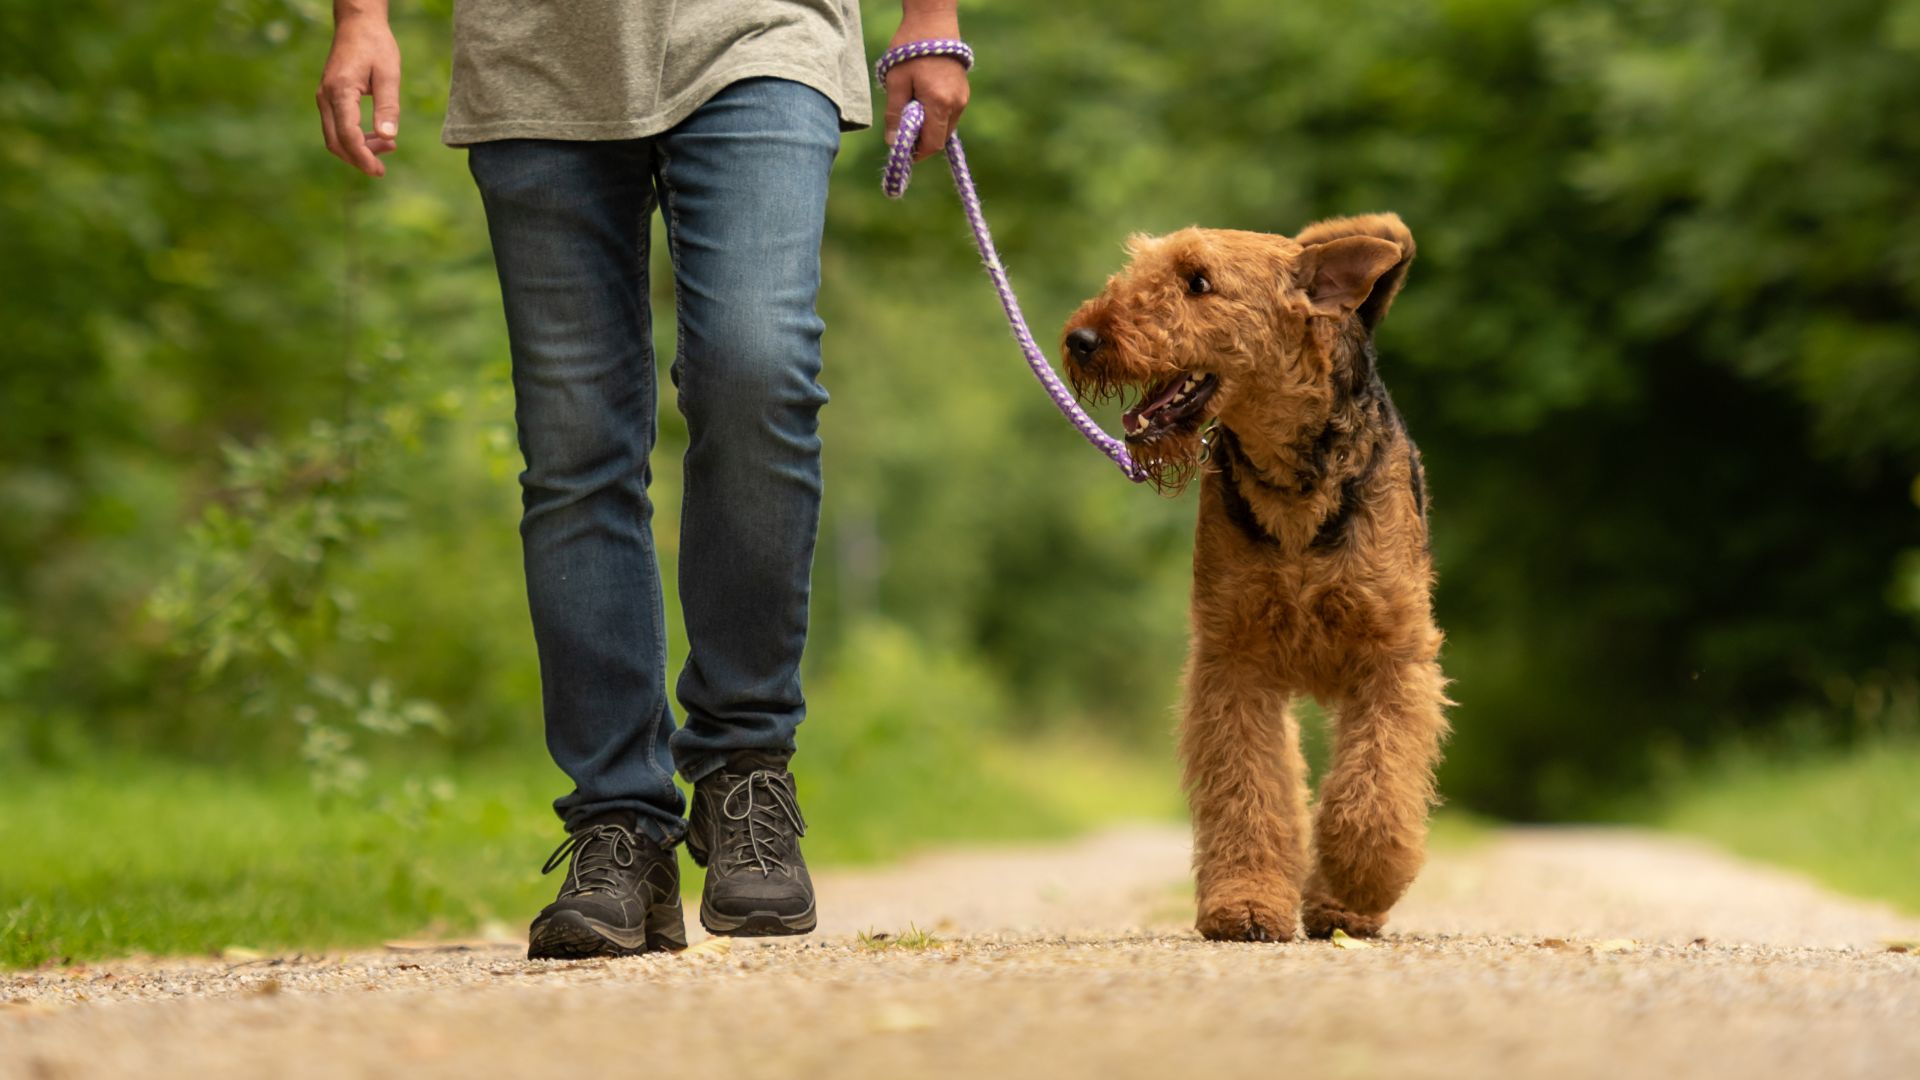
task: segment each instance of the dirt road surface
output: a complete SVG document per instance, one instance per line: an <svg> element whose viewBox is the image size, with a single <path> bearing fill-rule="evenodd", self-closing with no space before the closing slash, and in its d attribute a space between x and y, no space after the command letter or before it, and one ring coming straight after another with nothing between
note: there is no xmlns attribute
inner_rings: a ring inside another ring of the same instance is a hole
<svg viewBox="0 0 1920 1080"><path fill-rule="evenodd" d="M527 963L517 942L490 942L336 955L126 961L0 976L0 1076L41 1079L90 1076L270 1077L570 1075L664 1077L1269 1077L1920 1077L1920 955L1899 949L1920 935L1920 922L1664 835L1604 830L1508 830L1469 848L1438 853L1381 940L1368 946L1207 944L1188 929L1185 832L1144 826L1060 846L947 853L873 871L820 875L822 930L810 939L700 944L682 954L607 961Z"/></svg>

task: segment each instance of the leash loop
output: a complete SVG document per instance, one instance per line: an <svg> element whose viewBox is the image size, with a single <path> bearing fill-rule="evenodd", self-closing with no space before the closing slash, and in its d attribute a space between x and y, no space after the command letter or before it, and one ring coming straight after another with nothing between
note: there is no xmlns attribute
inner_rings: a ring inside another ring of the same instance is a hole
<svg viewBox="0 0 1920 1080"><path fill-rule="evenodd" d="M1012 333L1030 368L1062 415L1095 447L1112 460L1131 481L1144 482L1148 477L1133 461L1122 440L1112 437L1085 413L1042 352L1029 329L1006 270L995 248L957 130L949 134L945 147L949 167L979 253L998 294ZM925 111L916 99L903 107L897 132L888 153L882 179L883 193L891 199L903 197L911 177L914 149L924 128ZM933 39L907 43L885 51L876 64L876 76L883 85L888 73L901 62L939 55L957 60L970 70L974 61L973 49L957 39Z"/></svg>

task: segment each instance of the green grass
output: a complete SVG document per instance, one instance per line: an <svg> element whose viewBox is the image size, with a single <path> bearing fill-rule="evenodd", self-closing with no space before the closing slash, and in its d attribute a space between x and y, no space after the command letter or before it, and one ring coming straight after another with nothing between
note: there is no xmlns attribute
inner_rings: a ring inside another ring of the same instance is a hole
<svg viewBox="0 0 1920 1080"><path fill-rule="evenodd" d="M940 939L930 932L923 930L916 925L910 924L907 930L897 933L882 931L864 931L859 934L858 939L862 947L871 951L925 951L940 944Z"/></svg>
<svg viewBox="0 0 1920 1080"><path fill-rule="evenodd" d="M0 794L0 850L6 853L0 884L0 966L25 966L137 953L184 954L230 949L320 949L371 944L391 937L469 933L492 922L516 929L551 896L553 885L538 874L539 863L562 835L547 803L567 785L546 761L466 763L446 770L456 793L413 828L366 804L322 806L298 773L254 774L157 761L125 761L78 773L12 769ZM831 752L795 763L810 824L806 851L817 866L872 861L943 842L1058 837L1121 818L1177 818L1178 794L1170 763L1141 761L1093 746L1054 739L1034 746L987 738L975 757L901 767L893 755ZM690 860L683 860L690 889L700 882Z"/></svg>
<svg viewBox="0 0 1920 1080"><path fill-rule="evenodd" d="M1841 892L1888 901L1909 912L1920 913L1920 741L1884 740L1846 751L1793 756L1755 751L1732 752L1687 774L1654 809L1635 816L1665 827L1705 838L1741 855L1799 870Z"/></svg>
<svg viewBox="0 0 1920 1080"><path fill-rule="evenodd" d="M519 736L525 756L443 765L414 749L403 768L376 769L369 791L404 795L404 777L446 773L455 794L417 820L383 812L361 800L324 806L293 768L225 769L148 759L55 767L0 765L0 967L133 953L180 954L226 949L328 949L402 936L464 934L489 925L515 932L551 897L555 883L537 874L541 860L563 836L548 804L570 786L541 752L536 729ZM883 860L939 843L1061 837L1122 818L1178 818L1181 807L1170 755L1130 758L1097 741L1017 736L1006 694L977 663L877 620L848 632L841 665L825 664L809 690L811 714L795 766L809 826L806 851L814 866ZM700 875L685 859L685 886L698 891ZM379 750L397 760L404 748L388 745Z"/></svg>
<svg viewBox="0 0 1920 1080"><path fill-rule="evenodd" d="M1435 813L1431 821L1428 841L1430 848L1455 853L1470 850L1486 842L1500 826L1499 822L1472 812L1451 807L1445 807Z"/></svg>

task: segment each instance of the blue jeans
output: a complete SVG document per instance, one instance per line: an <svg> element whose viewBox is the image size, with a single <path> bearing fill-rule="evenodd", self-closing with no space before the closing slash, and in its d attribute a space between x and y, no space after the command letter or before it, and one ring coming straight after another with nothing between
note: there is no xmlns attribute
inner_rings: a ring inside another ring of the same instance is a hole
<svg viewBox="0 0 1920 1080"><path fill-rule="evenodd" d="M609 811L632 811L652 838L668 844L684 836L683 803L672 773L697 781L743 750L790 753L805 710L800 678L821 487L817 414L828 398L820 384L822 323L815 310L828 177L840 138L836 108L818 91L783 79L754 79L732 84L667 133L624 141L509 140L472 145L468 162L482 195L506 308L521 451L525 572L540 663L548 750L576 787L554 805L569 828ZM656 205L663 210L675 278L678 343L671 373L688 430L679 554L680 596L691 650L677 687L686 723L676 731L666 692L667 637L648 490L657 405L648 280L650 220Z"/></svg>

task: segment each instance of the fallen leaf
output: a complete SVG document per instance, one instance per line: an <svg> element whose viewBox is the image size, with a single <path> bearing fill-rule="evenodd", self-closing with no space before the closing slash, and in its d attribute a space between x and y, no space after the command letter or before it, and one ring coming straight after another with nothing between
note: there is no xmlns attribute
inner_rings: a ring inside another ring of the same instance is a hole
<svg viewBox="0 0 1920 1080"><path fill-rule="evenodd" d="M1595 944L1593 948L1594 952L1600 954L1607 954L1630 953L1636 951L1639 946L1637 942L1631 939L1610 939Z"/></svg>
<svg viewBox="0 0 1920 1080"><path fill-rule="evenodd" d="M264 954L256 949L238 946L230 946L221 950L220 959L230 962L251 962L264 959Z"/></svg>
<svg viewBox="0 0 1920 1080"><path fill-rule="evenodd" d="M271 996L279 994L282 988L280 981L274 978L268 978L255 986L252 991L259 996Z"/></svg>
<svg viewBox="0 0 1920 1080"><path fill-rule="evenodd" d="M1371 944L1351 936L1343 929L1336 928L1333 932L1330 939L1331 943L1338 948L1359 950L1373 948Z"/></svg>
<svg viewBox="0 0 1920 1080"><path fill-rule="evenodd" d="M1553 949L1564 949L1569 948L1569 942L1565 939L1556 937L1542 939L1537 943L1541 947Z"/></svg>
<svg viewBox="0 0 1920 1080"><path fill-rule="evenodd" d="M524 935L508 924L497 920L487 920L480 925L478 932L480 939L491 943L519 945L524 943Z"/></svg>
<svg viewBox="0 0 1920 1080"><path fill-rule="evenodd" d="M885 1033L900 1033L926 1030L936 1026L933 1018L926 1013L899 1002L887 1002L875 1014L870 1025L874 1031Z"/></svg>
<svg viewBox="0 0 1920 1080"><path fill-rule="evenodd" d="M680 955L691 958L724 956L730 953L732 945L731 939L722 937L711 937L682 951Z"/></svg>
<svg viewBox="0 0 1920 1080"><path fill-rule="evenodd" d="M1887 939L1884 943L1888 952L1899 953L1920 953L1920 939Z"/></svg>

